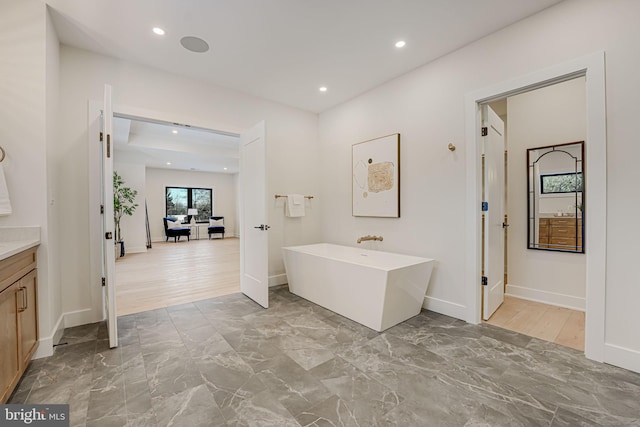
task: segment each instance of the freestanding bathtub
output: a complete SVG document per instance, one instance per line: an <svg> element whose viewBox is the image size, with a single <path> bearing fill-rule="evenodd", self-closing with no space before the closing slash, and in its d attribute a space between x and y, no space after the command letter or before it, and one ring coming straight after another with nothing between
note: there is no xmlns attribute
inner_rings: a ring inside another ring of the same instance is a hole
<svg viewBox="0 0 640 427"><path fill-rule="evenodd" d="M390 253L324 243L310 245L287 247L282 248L289 289L293 293L379 332L417 315L421 309L434 263L432 259Z"/></svg>

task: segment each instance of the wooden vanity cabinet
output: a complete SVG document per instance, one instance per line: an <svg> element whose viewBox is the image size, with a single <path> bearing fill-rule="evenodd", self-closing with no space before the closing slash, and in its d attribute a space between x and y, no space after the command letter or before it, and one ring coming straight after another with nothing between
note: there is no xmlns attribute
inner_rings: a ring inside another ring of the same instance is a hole
<svg viewBox="0 0 640 427"><path fill-rule="evenodd" d="M571 218L557 218L540 218L539 223L539 247L544 248L561 249L565 250L582 251L582 219L573 217Z"/></svg>
<svg viewBox="0 0 640 427"><path fill-rule="evenodd" d="M36 248L31 248L0 261L0 403L5 403L18 383L37 347L38 340L37 291Z"/></svg>

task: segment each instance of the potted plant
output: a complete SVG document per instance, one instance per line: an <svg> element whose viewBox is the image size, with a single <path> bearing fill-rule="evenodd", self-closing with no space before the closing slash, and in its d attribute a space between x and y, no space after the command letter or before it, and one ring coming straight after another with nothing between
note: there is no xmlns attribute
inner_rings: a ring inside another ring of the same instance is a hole
<svg viewBox="0 0 640 427"><path fill-rule="evenodd" d="M120 256L124 256L124 242L121 235L120 224L121 220L124 215L131 216L139 205L135 201L138 192L124 185L125 183L122 177L114 170L113 177L114 201L115 243L120 245Z"/></svg>

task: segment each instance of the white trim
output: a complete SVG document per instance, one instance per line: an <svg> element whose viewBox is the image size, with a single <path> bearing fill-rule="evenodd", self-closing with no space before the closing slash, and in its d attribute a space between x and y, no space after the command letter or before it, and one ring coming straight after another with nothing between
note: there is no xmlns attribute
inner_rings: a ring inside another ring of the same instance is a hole
<svg viewBox="0 0 640 427"><path fill-rule="evenodd" d="M64 332L64 314L60 314L59 318L54 327L53 332L50 336L46 337L40 337L38 347L34 353L31 359L37 359L47 357L53 355L53 346L59 342Z"/></svg>
<svg viewBox="0 0 640 427"><path fill-rule="evenodd" d="M508 284L507 283L505 295L521 299L557 306L585 312L586 299L569 295L529 288Z"/></svg>
<svg viewBox="0 0 640 427"><path fill-rule="evenodd" d="M289 282L288 281L286 273L285 273L277 275L269 276L268 283L269 283L269 287L279 286L280 285L286 284Z"/></svg>
<svg viewBox="0 0 640 427"><path fill-rule="evenodd" d="M465 319L468 309L466 306L455 303L432 297L425 296L422 307L428 310L445 315L459 319Z"/></svg>
<svg viewBox="0 0 640 427"><path fill-rule="evenodd" d="M640 352L638 351L622 347L609 343L605 343L604 350L605 355L604 356L605 362L617 366L639 373L640 373Z"/></svg>
<svg viewBox="0 0 640 427"><path fill-rule="evenodd" d="M64 313L64 327L69 328L82 325L99 322L105 319L101 316L97 317L96 316L93 309L89 308L85 309L79 310Z"/></svg>
<svg viewBox="0 0 640 427"><path fill-rule="evenodd" d="M604 361L606 264L606 122L605 99L605 52L598 52L593 54L466 94L465 99L466 184L466 234L465 253L466 259L465 286L467 298L467 308L464 318L471 323L479 323L481 298L480 282L481 268L481 217L480 213L481 195L480 138L480 103L490 99L498 99L508 94L529 90L572 77L586 74L587 134L585 149L586 170L585 185L588 217L585 222L586 291L585 356L591 359Z"/></svg>

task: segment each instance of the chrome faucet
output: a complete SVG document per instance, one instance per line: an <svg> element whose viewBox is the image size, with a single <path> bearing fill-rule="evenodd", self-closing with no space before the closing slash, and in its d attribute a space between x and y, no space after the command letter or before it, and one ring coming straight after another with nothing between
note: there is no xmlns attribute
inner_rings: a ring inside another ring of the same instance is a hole
<svg viewBox="0 0 640 427"><path fill-rule="evenodd" d="M377 236L367 235L357 239L357 243L359 244L364 241L383 241L383 237L381 236Z"/></svg>

